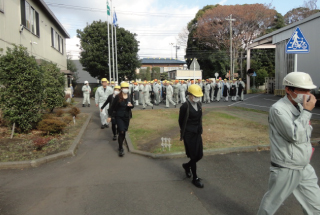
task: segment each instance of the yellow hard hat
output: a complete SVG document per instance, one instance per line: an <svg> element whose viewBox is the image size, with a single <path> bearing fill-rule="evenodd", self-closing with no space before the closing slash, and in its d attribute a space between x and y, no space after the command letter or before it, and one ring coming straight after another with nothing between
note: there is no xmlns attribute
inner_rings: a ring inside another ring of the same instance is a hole
<svg viewBox="0 0 320 215"><path fill-rule="evenodd" d="M103 78L102 77L101 82L107 82L109 81L105 78Z"/></svg>
<svg viewBox="0 0 320 215"><path fill-rule="evenodd" d="M110 82L113 84L116 82L112 81Z"/></svg>
<svg viewBox="0 0 320 215"><path fill-rule="evenodd" d="M121 87L119 86L115 86L114 89L119 89L120 91Z"/></svg>
<svg viewBox="0 0 320 215"><path fill-rule="evenodd" d="M203 94L202 90L200 86L196 84L192 84L188 89L188 92L193 95L197 97L202 97L203 95Z"/></svg>
<svg viewBox="0 0 320 215"><path fill-rule="evenodd" d="M240 81L243 79L239 78L239 82Z"/></svg>
<svg viewBox="0 0 320 215"><path fill-rule="evenodd" d="M121 88L129 88L129 83L125 82L122 82L121 84Z"/></svg>

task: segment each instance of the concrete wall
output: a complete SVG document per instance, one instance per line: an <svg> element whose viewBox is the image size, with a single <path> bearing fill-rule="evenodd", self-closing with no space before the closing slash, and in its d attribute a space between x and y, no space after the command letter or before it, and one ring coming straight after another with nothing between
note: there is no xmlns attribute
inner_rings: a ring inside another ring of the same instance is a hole
<svg viewBox="0 0 320 215"><path fill-rule="evenodd" d="M298 54L298 65L297 70L299 71L306 72L310 74L312 78L314 83L320 88L320 41L319 37L320 33L320 16L307 22L300 24L299 27L309 44L310 48L310 54ZM282 32L273 36L273 44L279 44L284 41L289 39L291 37L297 26L292 27L292 28ZM281 84L282 80L277 80L277 83ZM285 47L277 46L277 48L283 48ZM278 65L280 62L278 60ZM276 89L281 89L280 87ZM280 70L283 68L279 68ZM276 66L277 68L277 61ZM276 76L277 78L277 73Z"/></svg>
<svg viewBox="0 0 320 215"><path fill-rule="evenodd" d="M32 0L28 0L28 2L39 14L39 27L40 35L39 37L30 32L29 30L25 29L20 33L19 31L21 23L21 11L20 0L4 0L4 12L0 12L0 48L4 49L0 54L5 54L7 47L12 47L11 42L18 45L20 44L27 48L29 53L34 56L38 59L43 59L47 61L51 61L55 63L59 66L61 70L67 70L66 42L66 38L64 38L63 47L64 53L62 54L51 46L51 27L56 31L63 37L64 33L63 35L59 30L58 26L55 25L50 16L44 11L40 7L36 1ZM35 42L38 44L31 44L31 42Z"/></svg>

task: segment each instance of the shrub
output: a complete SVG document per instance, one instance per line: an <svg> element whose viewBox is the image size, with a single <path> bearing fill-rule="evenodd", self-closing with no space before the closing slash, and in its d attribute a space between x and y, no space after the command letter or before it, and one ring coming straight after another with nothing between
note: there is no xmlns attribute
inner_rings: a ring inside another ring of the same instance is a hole
<svg viewBox="0 0 320 215"><path fill-rule="evenodd" d="M56 115L57 117L61 117L65 112L62 110L57 110Z"/></svg>
<svg viewBox="0 0 320 215"><path fill-rule="evenodd" d="M40 150L46 145L48 144L48 142L52 140L52 137L37 137L33 139L33 144L34 142L35 149L39 151Z"/></svg>
<svg viewBox="0 0 320 215"><path fill-rule="evenodd" d="M42 61L41 65L40 66L41 72L43 73L44 77L43 84L44 82L44 105L51 110L51 113L55 107L61 107L63 104L65 93L64 91L65 87L65 78L56 64L52 63L53 62Z"/></svg>
<svg viewBox="0 0 320 215"><path fill-rule="evenodd" d="M42 131L46 132L50 134L59 133L61 133L63 130L67 125L66 123L61 120L54 118L50 119L44 119L38 123L38 127L37 128Z"/></svg>
<svg viewBox="0 0 320 215"><path fill-rule="evenodd" d="M41 116L39 111L42 109L43 91L43 81L44 77L40 70L35 58L29 55L26 48L22 46L17 46L15 44L13 48L7 48L6 55L0 55L0 107L3 112L3 117L8 120L11 125L15 123L17 129L23 132L29 131L34 123L38 122Z"/></svg>
<svg viewBox="0 0 320 215"><path fill-rule="evenodd" d="M69 111L69 114L70 112L71 116L75 116L76 117L79 113L80 115L80 109L76 107L72 107Z"/></svg>
<svg viewBox="0 0 320 215"><path fill-rule="evenodd" d="M50 119L54 118L54 115L52 114L43 114L41 118L42 119Z"/></svg>
<svg viewBox="0 0 320 215"><path fill-rule="evenodd" d="M70 106L70 103L66 102L68 101L63 101L62 107L66 108L66 107Z"/></svg>
<svg viewBox="0 0 320 215"><path fill-rule="evenodd" d="M69 115L65 115L67 116L63 116L62 120L64 120L62 121L66 123L69 124L73 121L73 117Z"/></svg>

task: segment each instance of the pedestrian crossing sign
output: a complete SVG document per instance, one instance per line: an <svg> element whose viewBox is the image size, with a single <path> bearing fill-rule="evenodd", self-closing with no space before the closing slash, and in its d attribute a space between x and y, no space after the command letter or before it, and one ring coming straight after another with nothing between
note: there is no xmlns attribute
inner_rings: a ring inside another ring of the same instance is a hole
<svg viewBox="0 0 320 215"><path fill-rule="evenodd" d="M297 27L295 31L293 33L286 46L286 53L291 54L296 54L309 53L310 49L309 44L304 36L301 31L299 27Z"/></svg>

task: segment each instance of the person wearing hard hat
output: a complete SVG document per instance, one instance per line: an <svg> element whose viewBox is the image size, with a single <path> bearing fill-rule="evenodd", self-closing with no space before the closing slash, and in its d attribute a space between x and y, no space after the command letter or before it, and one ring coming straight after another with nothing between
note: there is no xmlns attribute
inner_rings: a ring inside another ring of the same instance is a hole
<svg viewBox="0 0 320 215"><path fill-rule="evenodd" d="M102 86L98 87L95 94L95 99L96 107L99 107L99 111L103 105L106 101L109 96L113 94L113 89L109 86L108 85L108 81L105 77L101 80ZM109 105L107 105L106 108L103 109L103 111L100 111L101 127L101 129L108 128L109 126L107 121L108 115L108 111Z"/></svg>
<svg viewBox="0 0 320 215"><path fill-rule="evenodd" d="M216 81L215 91L214 92L214 96L217 102L218 101L219 103L221 96L221 86L220 81L218 78Z"/></svg>
<svg viewBox="0 0 320 215"><path fill-rule="evenodd" d="M244 95L245 83L241 80L243 79L239 78L239 86L238 90L239 88L238 95L240 99L240 101L243 101L244 99Z"/></svg>
<svg viewBox="0 0 320 215"><path fill-rule="evenodd" d="M180 100L179 98L180 94L180 89L181 85L179 81L180 80L175 80L174 95L174 102L177 104L179 104Z"/></svg>
<svg viewBox="0 0 320 215"><path fill-rule="evenodd" d="M147 82L145 81L143 85L144 85L143 92L143 109L147 109L146 108L147 105L152 107L153 110L153 104L150 103L150 97L149 99L150 92L150 88Z"/></svg>
<svg viewBox="0 0 320 215"><path fill-rule="evenodd" d="M180 141L184 140L184 143L186 154L190 160L188 163L181 164L184 170L187 177L191 179L191 172L193 177L192 183L199 188L203 188L204 186L200 179L197 175L197 163L203 156L203 145L201 136L203 131L202 124L202 107L200 101L200 99L203 95L202 89L198 85L194 84L189 87L187 100L180 108L179 115L180 137Z"/></svg>
<svg viewBox="0 0 320 215"><path fill-rule="evenodd" d="M232 101L236 101L236 82L235 84L236 80L234 78L233 82L230 87L230 93L231 99Z"/></svg>
<svg viewBox="0 0 320 215"><path fill-rule="evenodd" d="M130 81L129 86L129 93L131 97L133 94L133 87L134 89L133 81Z"/></svg>
<svg viewBox="0 0 320 215"><path fill-rule="evenodd" d="M210 104L210 90L211 88L209 79L206 79L205 92L205 97L206 103Z"/></svg>
<svg viewBox="0 0 320 215"><path fill-rule="evenodd" d="M132 117L132 110L134 106L132 98L129 94L129 84L125 82L121 82L121 92L114 99L109 109L109 115L108 122L110 122L112 117L115 117L116 125L117 123L118 134L118 138L119 150L118 148L119 155L121 158L124 154L123 143L125 139L126 133L128 130L130 122L130 120Z"/></svg>
<svg viewBox="0 0 320 215"><path fill-rule="evenodd" d="M106 106L110 104L111 105L116 95L117 96L120 92L121 88L120 86L116 86L115 85L113 94L109 95L106 101L103 105L100 110L102 112ZM116 117L112 117L111 120L112 125L113 139L114 141L117 140L117 128L115 118Z"/></svg>
<svg viewBox="0 0 320 215"><path fill-rule="evenodd" d="M299 202L303 209L304 214L309 214L311 215L320 214L320 189L318 183L318 179L314 169L310 164L313 152L313 150L310 139L311 139L312 127L310 122L312 115L312 111L315 107L317 101L314 95L309 92L317 87L313 83L309 74L302 72L291 72L284 77L283 84L285 88L286 95L270 107L269 114L269 131L271 162L269 183L267 192L263 198L257 215L274 214L283 203L292 193Z"/></svg>
<svg viewBox="0 0 320 215"><path fill-rule="evenodd" d="M173 104L176 108L176 103L174 102L172 98L173 98L173 93L172 82L167 82L166 93L166 108L169 108L169 103Z"/></svg>
<svg viewBox="0 0 320 215"><path fill-rule="evenodd" d="M224 88L223 86L224 90L223 93L224 101L227 102L228 102L229 93L230 87L228 83L227 84L227 79L224 79Z"/></svg>
<svg viewBox="0 0 320 215"><path fill-rule="evenodd" d="M143 82L140 81L139 84L139 105L143 105L143 93L144 87Z"/></svg>
<svg viewBox="0 0 320 215"><path fill-rule="evenodd" d="M85 107L86 102L87 103L89 108L90 106L90 97L91 89L89 85L88 81L84 81L84 86L82 87L83 97L83 102L82 107Z"/></svg>
<svg viewBox="0 0 320 215"><path fill-rule="evenodd" d="M111 84L110 86L113 90L115 86L115 82L113 81L111 81Z"/></svg>
<svg viewBox="0 0 320 215"><path fill-rule="evenodd" d="M134 90L133 88L134 93L134 97L135 105L138 106L139 104L139 86L137 82L135 82L134 85Z"/></svg>
<svg viewBox="0 0 320 215"><path fill-rule="evenodd" d="M195 82L198 82L196 83L199 87L200 85L201 90L203 85L201 79L199 79ZM200 100L200 102L203 102L203 97L201 97Z"/></svg>
<svg viewBox="0 0 320 215"><path fill-rule="evenodd" d="M153 90L155 98L155 105L159 105L160 101L160 95L161 87L158 83L158 81L159 80L155 79L155 84L154 82Z"/></svg>

